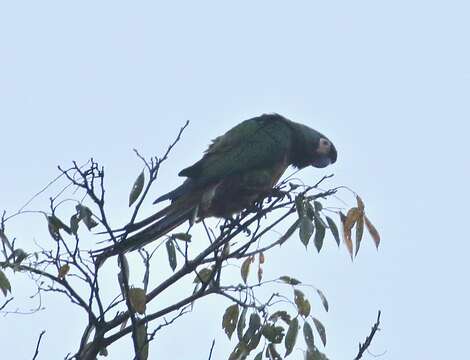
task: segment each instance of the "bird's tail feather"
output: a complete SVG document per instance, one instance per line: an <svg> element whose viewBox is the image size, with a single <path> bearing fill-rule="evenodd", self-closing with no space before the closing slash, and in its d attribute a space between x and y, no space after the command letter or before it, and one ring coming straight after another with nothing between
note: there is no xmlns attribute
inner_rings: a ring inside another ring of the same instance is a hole
<svg viewBox="0 0 470 360"><path fill-rule="evenodd" d="M109 257L122 253L135 250L153 241L166 234L192 217L194 211L194 207L191 207L170 212L172 210L171 205L158 213L134 225L141 225L136 229L139 229L155 220L164 216L162 219L147 227L122 241L102 249L96 250L93 254L95 259L95 263L99 266ZM159 213L166 212L163 214Z"/></svg>

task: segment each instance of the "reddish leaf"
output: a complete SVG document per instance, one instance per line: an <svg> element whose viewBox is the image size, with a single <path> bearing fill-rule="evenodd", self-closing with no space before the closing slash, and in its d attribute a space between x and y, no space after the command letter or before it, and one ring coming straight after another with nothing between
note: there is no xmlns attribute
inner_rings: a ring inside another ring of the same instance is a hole
<svg viewBox="0 0 470 360"><path fill-rule="evenodd" d="M366 226L370 234L373 239L376 246L378 248L381 238L380 240L380 235L374 226L367 217L368 216L364 216Z"/></svg>

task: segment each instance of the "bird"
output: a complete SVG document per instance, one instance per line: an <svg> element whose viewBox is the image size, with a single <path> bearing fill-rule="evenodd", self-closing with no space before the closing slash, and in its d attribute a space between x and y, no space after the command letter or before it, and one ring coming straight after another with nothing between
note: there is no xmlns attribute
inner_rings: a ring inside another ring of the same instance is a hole
<svg viewBox="0 0 470 360"><path fill-rule="evenodd" d="M271 191L289 166L299 169L309 166L323 168L337 161L337 150L331 141L321 133L305 125L293 121L276 113L262 115L245 120L212 141L200 160L180 171L178 175L187 179L179 186L156 199L154 204L170 200L170 204L146 219L123 228L128 233L133 233L128 237L108 247L98 250L98 257L100 262L111 256L135 250L165 235L186 221L199 220L211 217L220 218L229 218L247 208Z"/></svg>

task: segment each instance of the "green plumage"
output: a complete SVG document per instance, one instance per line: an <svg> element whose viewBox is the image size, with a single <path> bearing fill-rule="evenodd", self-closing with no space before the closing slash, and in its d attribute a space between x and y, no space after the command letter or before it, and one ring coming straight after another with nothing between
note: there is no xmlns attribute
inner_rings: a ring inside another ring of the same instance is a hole
<svg viewBox="0 0 470 360"><path fill-rule="evenodd" d="M322 134L306 126L289 120L277 114L266 114L242 122L223 135L215 138L201 159L194 164L180 171L179 175L187 178L183 184L174 190L158 198L155 202L171 200L171 204L157 213L142 221L125 229L130 232L145 228L115 246L103 249L101 256L105 258L118 252L136 249L167 233L196 214L199 219L212 216L219 217L228 217L244 209L267 194L290 165L300 168L310 165L317 167L323 167L335 162L337 155L334 145Z"/></svg>

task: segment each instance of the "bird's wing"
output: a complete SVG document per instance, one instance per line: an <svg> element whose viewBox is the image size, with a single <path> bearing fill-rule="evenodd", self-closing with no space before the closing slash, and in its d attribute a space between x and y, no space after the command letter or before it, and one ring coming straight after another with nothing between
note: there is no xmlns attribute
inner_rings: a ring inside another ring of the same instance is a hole
<svg viewBox="0 0 470 360"><path fill-rule="evenodd" d="M199 187L217 181L234 174L241 174L250 170L275 166L279 162L285 160L291 150L292 134L290 126L282 117L271 115L265 115L247 120L234 127L225 134L215 139L206 152L202 159L193 165L181 171L178 175L188 177L197 182Z"/></svg>

